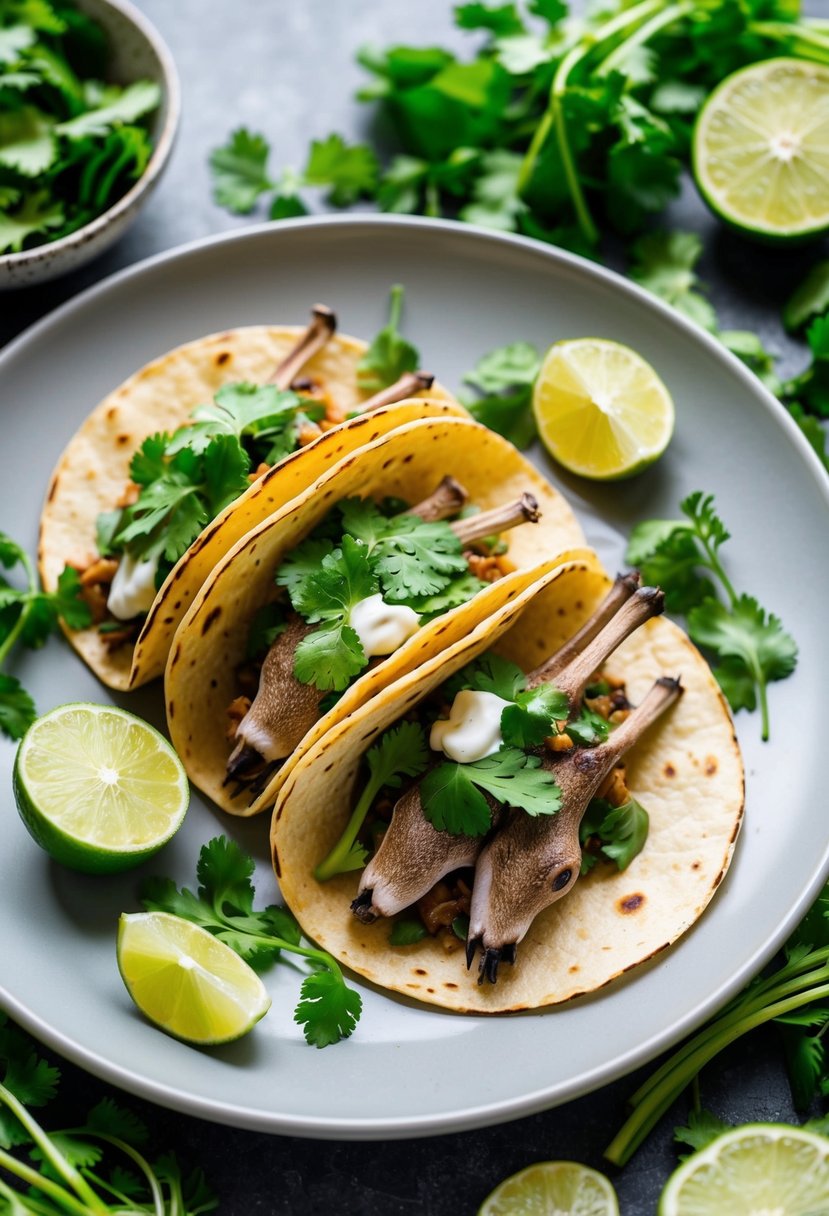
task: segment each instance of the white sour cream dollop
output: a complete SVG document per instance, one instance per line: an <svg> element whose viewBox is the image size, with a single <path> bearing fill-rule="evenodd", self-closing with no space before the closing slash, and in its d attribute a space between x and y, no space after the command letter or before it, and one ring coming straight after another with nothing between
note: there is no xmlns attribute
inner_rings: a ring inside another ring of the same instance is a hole
<svg viewBox="0 0 829 1216"><path fill-rule="evenodd" d="M504 708L512 703L492 693L483 691L463 690L455 696L448 720L438 720L432 726L430 736L430 746L434 751L442 750L447 757L460 763L470 763L484 758L498 751L503 742L500 726L501 715Z"/></svg>
<svg viewBox="0 0 829 1216"><path fill-rule="evenodd" d="M351 608L349 623L358 635L366 657L390 655L416 632L419 626L420 616L406 605L388 605L379 593L360 601Z"/></svg>
<svg viewBox="0 0 829 1216"><path fill-rule="evenodd" d="M112 581L106 607L116 619L126 621L147 612L153 603L156 593L155 584L158 562L158 558L146 559L134 559L125 552L120 558L118 568Z"/></svg>

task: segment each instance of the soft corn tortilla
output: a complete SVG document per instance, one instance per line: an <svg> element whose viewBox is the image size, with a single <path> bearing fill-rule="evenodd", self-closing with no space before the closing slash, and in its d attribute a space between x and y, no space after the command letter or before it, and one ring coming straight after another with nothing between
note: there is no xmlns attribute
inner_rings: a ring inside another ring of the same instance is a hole
<svg viewBox="0 0 829 1216"><path fill-rule="evenodd" d="M203 587L180 626L166 667L165 688L170 736L192 782L230 814L249 815L269 807L298 757L331 727L385 687L450 644L534 579L533 569L542 560L584 544L582 531L566 501L509 442L466 418L434 418L408 423L347 457L306 492L247 534L232 550ZM307 735L252 805L245 792L235 799L223 784L229 752L227 707L238 693L236 668L244 659L250 624L256 612L276 596L275 576L282 558L297 546L339 500L350 497L400 497L412 505L430 495L444 476L454 475L469 491L470 501L484 510L515 500L526 490L537 498L542 518L535 524L524 524L504 534L508 556L519 572L500 580L465 604L418 630L408 642L361 677Z"/></svg>
<svg viewBox="0 0 829 1216"><path fill-rule="evenodd" d="M225 383L245 381L263 384L304 331L304 327L253 326L205 337L177 348L142 368L106 397L92 412L63 451L51 480L41 520L38 565L45 590L53 590L66 563L87 567L97 554L96 523L99 513L114 510L128 482L131 459L146 437L159 432L172 432L188 420L194 407L209 401ZM248 530L309 485L336 462L372 438L425 413L467 414L440 386L432 386L427 395L434 407L418 404L394 405L338 426L275 467L213 521L178 562L157 595L135 647L126 644L110 652L97 629L66 630L69 641L104 684L119 690L133 688L161 675L175 630L194 596L214 566ZM367 344L337 333L302 370L325 386L334 403L350 411L368 396L356 384L356 368Z"/></svg>
<svg viewBox="0 0 829 1216"><path fill-rule="evenodd" d="M659 675L681 676L684 694L626 756L627 785L650 814L650 833L644 849L623 873L602 862L580 879L569 894L537 917L518 949L515 966L501 965L497 984L477 985L477 967L468 973L461 941L450 955L433 937L404 948L389 946L390 921L364 926L349 912L360 874L342 875L320 885L311 872L339 838L356 800L361 757L374 739L459 668L489 648L529 670L554 651L589 617L610 586L596 563L572 562L550 571L462 641L403 679L321 739L293 770L275 807L271 830L272 856L282 893L306 934L341 962L377 985L456 1012L496 1013L553 1005L596 990L668 947L698 919L715 892L730 863L742 816L744 796L743 768L728 709L706 663L680 629L665 617L651 620L627 640L605 666L607 673L624 678L631 701L638 704Z"/></svg>

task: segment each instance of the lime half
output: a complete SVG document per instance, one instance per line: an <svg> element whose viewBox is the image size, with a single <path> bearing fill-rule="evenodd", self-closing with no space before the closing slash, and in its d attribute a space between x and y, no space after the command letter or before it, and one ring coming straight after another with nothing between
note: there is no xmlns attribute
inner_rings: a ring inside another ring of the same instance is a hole
<svg viewBox="0 0 829 1216"><path fill-rule="evenodd" d="M662 1192L658 1211L660 1216L788 1216L818 1216L829 1211L829 1138L793 1126L770 1124L748 1124L722 1134L704 1149L694 1154L675 1171Z"/></svg>
<svg viewBox="0 0 829 1216"><path fill-rule="evenodd" d="M259 976L233 950L200 926L167 913L149 912L120 915L117 946L118 966L127 989L138 1007L152 1022L175 1037L200 1045L213 1045L235 1040L248 1032L270 1007L270 998Z"/></svg>
<svg viewBox="0 0 829 1216"><path fill-rule="evenodd" d="M663 453L671 437L674 424L674 408L670 394L652 367L632 349L611 340L588 338L557 342L547 353L535 383L532 403L541 440L551 455L570 472L596 479L615 479L629 476L647 467Z"/></svg>
<svg viewBox="0 0 829 1216"><path fill-rule="evenodd" d="M553 1161L534 1164L506 1179L488 1196L479 1210L478 1216L618 1216L619 1210L616 1194L609 1180L602 1174L578 1163L567 1161Z"/></svg>
<svg viewBox="0 0 829 1216"><path fill-rule="evenodd" d="M113 872L134 866L157 851L179 829L189 803L189 789L184 768L168 741L148 723L117 707L78 703L58 707L34 722L19 745L13 773L14 792L19 812L32 837L58 862L89 873Z"/></svg>
<svg viewBox="0 0 829 1216"><path fill-rule="evenodd" d="M747 233L778 240L800 239L829 230L829 67L796 59L779 58L758 63L731 75L715 89L700 112L693 136L693 171L701 193L713 211L725 221Z"/></svg>

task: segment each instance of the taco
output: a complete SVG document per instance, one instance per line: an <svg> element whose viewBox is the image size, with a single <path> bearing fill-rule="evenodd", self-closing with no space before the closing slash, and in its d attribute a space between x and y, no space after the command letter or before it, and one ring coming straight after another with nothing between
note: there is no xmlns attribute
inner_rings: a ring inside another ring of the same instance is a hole
<svg viewBox="0 0 829 1216"><path fill-rule="evenodd" d="M164 677L170 737L193 782L226 811L247 816L270 806L297 757L325 731L403 674L456 640L530 583L539 558L583 545L583 533L565 500L506 440L466 418L421 419L402 426L342 460L312 487L250 532L229 553L200 592L178 630Z"/></svg>
<svg viewBox="0 0 829 1216"><path fill-rule="evenodd" d="M135 373L97 406L65 448L52 476L41 520L39 562L44 589L53 590L67 565L78 571L83 595L93 611L92 627L66 633L73 646L104 683L116 689L134 688L162 674L173 634L195 592L222 556L245 532L318 478L327 468L374 436L425 412L466 414L425 372L405 373L395 385L373 394L360 386L359 366L367 344L337 333L333 312L318 304L308 327L254 326L205 337L172 350ZM428 392L436 407L410 404L410 399ZM408 400L401 413L388 412L392 403Z"/></svg>
<svg viewBox="0 0 829 1216"><path fill-rule="evenodd" d="M461 640L401 679L319 740L291 771L275 807L271 835L273 861L281 892L308 936L348 967L384 988L459 1012L502 1012L553 1005L600 988L668 947L699 918L728 869L742 817L744 788L742 762L727 707L707 665L681 630L659 614L662 594L628 575L611 586L597 562L577 558L548 568L525 590Z"/></svg>

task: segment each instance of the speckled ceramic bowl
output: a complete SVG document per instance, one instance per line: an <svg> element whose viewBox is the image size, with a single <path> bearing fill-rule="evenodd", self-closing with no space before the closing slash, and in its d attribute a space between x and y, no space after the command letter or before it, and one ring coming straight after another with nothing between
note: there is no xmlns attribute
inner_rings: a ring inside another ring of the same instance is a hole
<svg viewBox="0 0 829 1216"><path fill-rule="evenodd" d="M100 23L108 35L111 55L108 73L109 80L125 85L140 79L151 79L160 83L162 94L160 105L151 118L152 154L143 174L115 204L80 229L64 237L21 252L0 255L0 289L28 286L51 279L75 269L102 253L124 233L149 198L169 159L178 125L180 112L180 87L177 73L170 51L153 26L128 0L76 0L77 7Z"/></svg>

